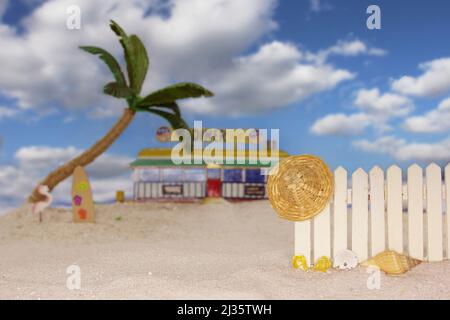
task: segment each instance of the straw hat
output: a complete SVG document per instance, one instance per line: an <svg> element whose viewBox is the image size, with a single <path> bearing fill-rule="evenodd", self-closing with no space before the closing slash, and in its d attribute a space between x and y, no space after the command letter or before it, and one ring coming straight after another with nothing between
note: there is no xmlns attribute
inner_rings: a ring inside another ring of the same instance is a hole
<svg viewBox="0 0 450 320"><path fill-rule="evenodd" d="M334 181L332 173L324 162L318 157L310 155L301 155L299 156L291 156L280 161L275 168L273 168L269 176L267 186L269 200L280 217L286 219L293 221L301 221L310 219L321 212L329 202L334 190Z"/></svg>

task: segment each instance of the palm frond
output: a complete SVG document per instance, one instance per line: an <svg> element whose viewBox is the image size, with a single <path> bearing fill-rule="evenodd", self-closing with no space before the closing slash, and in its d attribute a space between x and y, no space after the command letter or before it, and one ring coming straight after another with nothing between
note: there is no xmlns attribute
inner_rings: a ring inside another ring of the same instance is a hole
<svg viewBox="0 0 450 320"><path fill-rule="evenodd" d="M161 104L159 105L155 105L143 107L139 107L138 106L137 111L148 111L149 109L160 108L164 109L168 109L173 112L176 116L180 117L181 116L181 112L179 107L177 103L176 102L172 102L170 103Z"/></svg>
<svg viewBox="0 0 450 320"><path fill-rule="evenodd" d="M103 49L98 47L90 46L80 46L79 48L84 51L85 51L94 55L98 55L101 60L105 62L105 63L113 74L114 78L118 84L126 86L127 85L125 77L122 71L118 62L117 61L110 53Z"/></svg>
<svg viewBox="0 0 450 320"><path fill-rule="evenodd" d="M133 90L132 90L127 86L122 85L116 82L113 82L106 84L103 89L104 94L110 95L117 98L125 98L127 99L132 97L133 95Z"/></svg>
<svg viewBox="0 0 450 320"><path fill-rule="evenodd" d="M149 64L149 61L146 49L141 40L135 35L128 36L125 32L115 21L111 20L110 26L113 31L119 38L124 51L125 59L126 60L128 77L130 82L130 87L134 90L135 94L139 94L142 88L142 85L145 79Z"/></svg>
<svg viewBox="0 0 450 320"><path fill-rule="evenodd" d="M132 63L132 72L130 76L130 85L138 95L140 93L149 67L149 60L147 52L145 47L139 37L135 35L131 35L130 40L132 47L133 52Z"/></svg>
<svg viewBox="0 0 450 320"><path fill-rule="evenodd" d="M203 96L206 97L212 97L214 93L197 84L193 83L180 83L178 84L172 85L162 89L154 92L147 96L138 103L138 107L156 106L164 104L168 104L173 102L177 100L189 98L195 98Z"/></svg>
<svg viewBox="0 0 450 320"><path fill-rule="evenodd" d="M172 128L173 129L179 129L183 128L185 129L189 129L189 127L185 121L180 117L175 114L157 109L153 108L149 108L145 111L158 115L168 121Z"/></svg>
<svg viewBox="0 0 450 320"><path fill-rule="evenodd" d="M158 107L165 108L172 110L177 117L181 117L181 112L179 107L177 103L175 102L170 102L172 103L162 104Z"/></svg>

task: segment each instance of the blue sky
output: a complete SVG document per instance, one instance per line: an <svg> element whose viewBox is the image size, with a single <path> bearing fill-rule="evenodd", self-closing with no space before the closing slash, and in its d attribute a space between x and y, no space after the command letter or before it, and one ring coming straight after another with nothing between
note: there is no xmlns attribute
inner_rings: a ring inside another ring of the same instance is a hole
<svg viewBox="0 0 450 320"><path fill-rule="evenodd" d="M144 88L148 91L178 81L193 81L201 83L216 93L215 99L185 101L180 103L188 123L203 119L204 126L223 128L280 128L280 147L292 154L309 153L319 155L333 168L341 165L351 170L361 167L368 170L374 165L385 167L395 163L404 167L414 162L425 164L434 161L444 165L450 158L450 43L444 38L450 29L450 2L442 0L424 1L306 0L300 1L276 0L187 0L79 1L0 0L0 135L3 140L0 161L0 187L10 191L0 191L0 207L10 207L20 202L39 179L55 166L88 147L105 133L121 113L121 102L101 95L101 87L112 79L100 61L76 49L81 43L103 46L118 56L122 54L120 46L108 26L108 19L114 18L126 29L140 36L149 49L151 64L149 75ZM126 164L141 148L165 146L156 142L154 131L165 122L150 115L140 115L103 158L89 168L99 200L108 200L118 188L131 188ZM381 30L368 30L366 9L371 3L381 7ZM67 7L74 4L81 8L81 30L66 29ZM57 189L57 197L65 198L68 184Z"/></svg>

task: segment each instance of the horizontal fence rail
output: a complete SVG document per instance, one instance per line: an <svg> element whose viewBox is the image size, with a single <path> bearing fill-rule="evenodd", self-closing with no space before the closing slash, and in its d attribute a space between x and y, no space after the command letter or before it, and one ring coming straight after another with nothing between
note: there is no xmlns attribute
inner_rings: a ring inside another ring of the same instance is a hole
<svg viewBox="0 0 450 320"><path fill-rule="evenodd" d="M350 181L347 171L341 166L334 171L335 189L332 201L321 213L309 221L295 222L295 254L305 256L309 264L313 264L321 256L332 257L342 249L350 249L358 255L359 260L363 261L387 249L396 251L420 260L431 261L441 261L449 258L450 242L450 223L447 212L450 207L450 164L445 167L444 174L438 165L431 164L424 170L416 164L408 167L405 182L402 178L402 170L397 166L392 166L385 172L376 166L367 173L360 168L351 175Z"/></svg>

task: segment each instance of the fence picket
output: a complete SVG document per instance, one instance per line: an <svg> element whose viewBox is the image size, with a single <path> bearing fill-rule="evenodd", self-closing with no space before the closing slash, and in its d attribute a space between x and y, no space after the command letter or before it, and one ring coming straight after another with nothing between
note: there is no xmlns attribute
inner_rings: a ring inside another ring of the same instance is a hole
<svg viewBox="0 0 450 320"><path fill-rule="evenodd" d="M370 201L371 235L371 250L370 254L373 256L379 253L384 251L386 247L385 242L385 206L384 183L384 174L381 168L376 166L369 172L370 180Z"/></svg>
<svg viewBox="0 0 450 320"><path fill-rule="evenodd" d="M441 171L440 167L433 163L429 165L426 169L427 200L427 211L428 257L428 261L441 261L443 257L442 224L442 192Z"/></svg>
<svg viewBox="0 0 450 320"><path fill-rule="evenodd" d="M331 257L331 241L330 218L330 207L331 206L327 205L322 212L315 217L314 222L314 257L311 258L315 261L322 256Z"/></svg>
<svg viewBox="0 0 450 320"><path fill-rule="evenodd" d="M423 170L416 163L408 168L407 175L408 201L408 246L409 256L418 259L423 260L424 256L423 218Z"/></svg>
<svg viewBox="0 0 450 320"><path fill-rule="evenodd" d="M368 257L368 176L366 172L360 168L352 174L352 249L357 255L360 261L365 261Z"/></svg>
<svg viewBox="0 0 450 320"><path fill-rule="evenodd" d="M295 223L295 255L304 255L307 261L308 265L311 265L311 224L309 220L306 221L296 222Z"/></svg>
<svg viewBox="0 0 450 320"><path fill-rule="evenodd" d="M334 205L334 217L333 215L334 220L333 229L334 227L333 239L333 257L341 250L348 248L347 239L348 239L347 232L347 218L348 214L347 205L347 190L348 186L347 177L347 172L344 168L340 167L335 170L335 176L334 174L335 182Z"/></svg>
<svg viewBox="0 0 450 320"><path fill-rule="evenodd" d="M399 253L403 253L403 220L402 197L402 173L400 167L393 165L387 171L387 215L388 237L388 248Z"/></svg>
<svg viewBox="0 0 450 320"><path fill-rule="evenodd" d="M449 217L450 211L450 164L448 164L445 168L445 189L446 209L445 213L446 219L445 218L446 224L446 229L445 227L446 233L446 258L449 259L450 257L450 221Z"/></svg>

